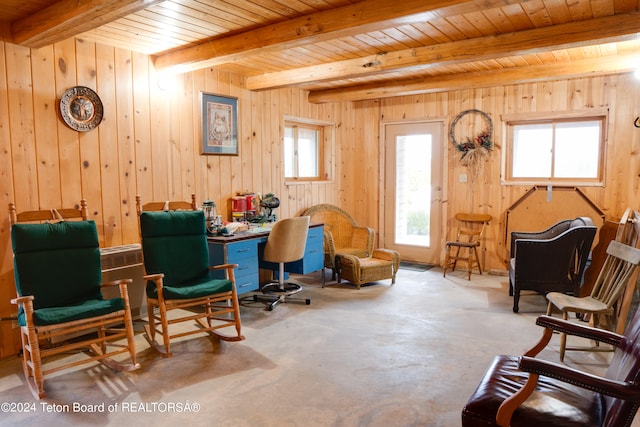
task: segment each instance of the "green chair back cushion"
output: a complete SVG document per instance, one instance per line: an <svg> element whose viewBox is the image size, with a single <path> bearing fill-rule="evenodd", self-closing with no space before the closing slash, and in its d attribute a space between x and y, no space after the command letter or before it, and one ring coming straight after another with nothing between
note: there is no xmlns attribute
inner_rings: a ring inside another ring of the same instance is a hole
<svg viewBox="0 0 640 427"><path fill-rule="evenodd" d="M34 295L34 321L35 325L49 325L93 317L124 309L124 301L120 298L104 300L100 289L101 279L101 263L98 236L94 221L64 221L56 223L32 224L16 224L11 227L12 248L14 255L14 270L17 292L19 296ZM26 325L22 307L19 308L19 325Z"/></svg>
<svg viewBox="0 0 640 427"><path fill-rule="evenodd" d="M103 299L100 289L101 279L101 262L97 231L94 221L64 221L56 223L32 224L14 224L11 228L11 235L14 258L14 270L17 292L19 296L34 295L34 309L72 305L90 299Z"/></svg>
<svg viewBox="0 0 640 427"><path fill-rule="evenodd" d="M167 211L157 212L141 212L140 223L144 263L147 274L164 273L163 285L165 289L165 297L169 299L194 298L231 289L231 282L226 280L220 281L211 281L209 274L209 256L204 213L200 211ZM154 282L149 281L147 285L147 295L152 298L158 297Z"/></svg>

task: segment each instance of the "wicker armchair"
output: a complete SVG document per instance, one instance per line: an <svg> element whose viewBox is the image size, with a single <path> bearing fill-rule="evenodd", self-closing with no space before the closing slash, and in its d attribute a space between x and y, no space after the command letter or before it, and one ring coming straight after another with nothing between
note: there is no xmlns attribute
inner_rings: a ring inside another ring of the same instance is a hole
<svg viewBox="0 0 640 427"><path fill-rule="evenodd" d="M324 267L332 269L332 280L336 280L336 254L345 254L354 255L361 258L370 257L373 251L375 236L375 231L369 227L358 226L355 221L347 212L336 206L329 204L318 204L304 211L301 215L310 217L312 223L324 223Z"/></svg>

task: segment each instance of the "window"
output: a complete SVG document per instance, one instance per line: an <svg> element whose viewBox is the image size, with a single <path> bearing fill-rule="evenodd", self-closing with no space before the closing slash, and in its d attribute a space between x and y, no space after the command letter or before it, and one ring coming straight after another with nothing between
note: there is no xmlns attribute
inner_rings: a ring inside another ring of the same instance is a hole
<svg viewBox="0 0 640 427"><path fill-rule="evenodd" d="M325 180L329 179L330 171L326 164L332 144L328 143L332 138L331 126L326 124L302 119L286 118L284 132L284 168L285 180L290 181L300 180L304 181Z"/></svg>
<svg viewBox="0 0 640 427"><path fill-rule="evenodd" d="M507 137L507 147L504 164L506 183L522 183L545 184L554 183L590 185L603 184L603 167L605 132L605 115L599 116L506 121Z"/></svg>

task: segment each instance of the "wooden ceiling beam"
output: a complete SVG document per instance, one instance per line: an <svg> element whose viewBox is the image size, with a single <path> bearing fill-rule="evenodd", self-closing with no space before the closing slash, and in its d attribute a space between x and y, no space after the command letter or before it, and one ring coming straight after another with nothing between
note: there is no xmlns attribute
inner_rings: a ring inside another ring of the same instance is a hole
<svg viewBox="0 0 640 427"><path fill-rule="evenodd" d="M497 70L454 74L428 78L419 78L383 84L372 84L316 91L311 91L308 97L310 103L322 103L365 100L450 91L517 84L539 81L545 81L628 72L633 71L637 65L638 54L624 54L582 59L555 63L508 68Z"/></svg>
<svg viewBox="0 0 640 427"><path fill-rule="evenodd" d="M88 0L84 1L74 0L61 0L30 16L13 22L11 26L11 35L14 43L33 48L38 48L70 38L143 9L147 8L165 0Z"/></svg>
<svg viewBox="0 0 640 427"><path fill-rule="evenodd" d="M189 47L178 49L154 56L154 64L157 70L174 69L180 73L222 64L254 53L288 49L322 41L390 28L397 26L424 22L436 17L456 15L484 10L484 9L522 3L530 0L402 0L365 0L354 4L302 16L226 37L208 39Z"/></svg>
<svg viewBox="0 0 640 427"><path fill-rule="evenodd" d="M251 90L261 90L295 86L337 80L342 80L382 74L391 72L423 69L438 66L451 65L491 59L499 57L524 55L555 49L563 49L610 42L636 39L640 29L640 14L634 13L616 15L505 34L476 38L409 49L295 69L247 77L247 88Z"/></svg>

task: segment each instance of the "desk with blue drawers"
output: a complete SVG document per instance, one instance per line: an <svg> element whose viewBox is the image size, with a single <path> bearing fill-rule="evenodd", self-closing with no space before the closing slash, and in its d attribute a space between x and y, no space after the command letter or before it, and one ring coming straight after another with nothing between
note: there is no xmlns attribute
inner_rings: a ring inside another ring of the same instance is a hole
<svg viewBox="0 0 640 427"><path fill-rule="evenodd" d="M229 237L217 236L208 238L210 264L215 265L231 263L239 265L235 270L236 287L239 294L259 290L259 268L269 269L277 271L278 265L261 260L262 251L267 240L270 229L266 227L263 232L259 227L249 232L241 232ZM324 268L323 224L312 224L309 229L304 257L298 261L285 264L285 273L307 274ZM324 287L324 273L322 279ZM215 272L220 274L224 272Z"/></svg>

